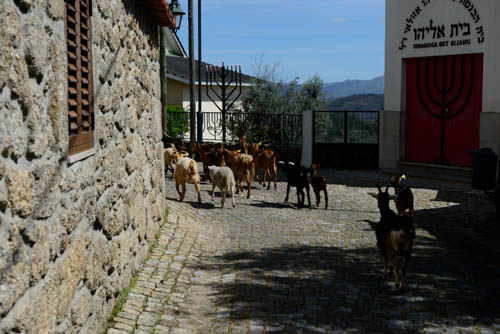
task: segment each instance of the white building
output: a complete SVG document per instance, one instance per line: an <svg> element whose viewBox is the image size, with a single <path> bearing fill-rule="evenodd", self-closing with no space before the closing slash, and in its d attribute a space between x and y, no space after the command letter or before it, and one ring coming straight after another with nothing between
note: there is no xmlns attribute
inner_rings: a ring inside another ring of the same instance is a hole
<svg viewBox="0 0 500 334"><path fill-rule="evenodd" d="M169 32L167 39L167 100L169 105L181 105L185 111L190 111L189 63L189 60L184 49L177 36L174 32ZM202 109L203 113L220 113L222 109L221 92L214 80L212 86L208 87L210 98L207 94L207 84L206 67L212 65L202 62ZM241 98L245 95L252 83L253 77L241 73L241 91L236 86L236 73L234 73L232 82L227 90L228 93L236 88L230 98L230 102L237 98L232 108L241 109ZM220 136L221 128L214 129L214 124L220 116L214 114L205 114L205 123L203 135L204 140L211 140L220 141ZM195 61L195 91L196 111L198 111L198 84L198 61ZM230 73L226 78L227 82L231 79ZM221 83L220 77L217 77L219 84ZM186 133L186 138L189 138L189 133ZM221 64L212 64L220 67ZM216 132L219 134L214 138Z"/></svg>
<svg viewBox="0 0 500 334"><path fill-rule="evenodd" d="M386 170L419 170L441 176L469 173L472 165L470 150L488 146L498 153L500 148L500 0L386 0L385 85L385 109L381 114L379 167Z"/></svg>

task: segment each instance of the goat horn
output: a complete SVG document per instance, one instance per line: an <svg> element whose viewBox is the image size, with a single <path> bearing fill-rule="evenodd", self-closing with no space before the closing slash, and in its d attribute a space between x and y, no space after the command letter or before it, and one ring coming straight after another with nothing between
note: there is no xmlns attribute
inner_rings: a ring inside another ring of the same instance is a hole
<svg viewBox="0 0 500 334"><path fill-rule="evenodd" d="M383 192L382 191L379 185L376 185L376 186L378 189L379 193Z"/></svg>
<svg viewBox="0 0 500 334"><path fill-rule="evenodd" d="M387 186L385 190L386 194L388 191L389 186Z"/></svg>

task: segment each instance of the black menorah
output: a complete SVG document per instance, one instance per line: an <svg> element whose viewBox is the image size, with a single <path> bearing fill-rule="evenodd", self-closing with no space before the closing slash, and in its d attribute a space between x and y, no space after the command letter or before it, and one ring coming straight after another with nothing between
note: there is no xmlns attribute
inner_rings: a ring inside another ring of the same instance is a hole
<svg viewBox="0 0 500 334"><path fill-rule="evenodd" d="M237 66L238 65L225 66L223 61L221 67L210 65L206 66L206 94L222 113L222 136L223 142L226 142L226 113L234 104L240 96L242 92L241 69L241 65ZM210 94L209 88L212 92L222 103L222 109ZM238 89L240 90L233 98L233 96ZM216 87L220 90L220 95L216 88Z"/></svg>
<svg viewBox="0 0 500 334"><path fill-rule="evenodd" d="M433 66L430 66L430 57L417 59L417 86L419 99L427 112L432 116L441 120L441 128L440 157L434 162L438 164L450 165L450 160L446 157L445 146L446 135L445 128L446 121L459 115L467 105L472 93L474 77L474 55L451 56L451 77L448 81L448 65L449 57L445 56L441 57L434 57L433 62ZM469 79L467 83L465 74L467 70L466 61L468 57L470 60L470 68ZM422 89L421 70L421 66L425 66L423 84L426 88ZM441 73L438 73L438 59L441 63ZM442 75L441 84L439 85L438 75ZM437 96L432 93L431 86L433 86ZM457 71L460 67L460 78L458 78ZM467 95L465 99L462 98L465 91Z"/></svg>

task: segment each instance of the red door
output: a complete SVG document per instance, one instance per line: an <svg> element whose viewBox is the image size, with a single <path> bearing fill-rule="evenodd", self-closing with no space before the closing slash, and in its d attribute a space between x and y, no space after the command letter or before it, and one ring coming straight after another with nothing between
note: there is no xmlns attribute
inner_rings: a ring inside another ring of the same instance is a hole
<svg viewBox="0 0 500 334"><path fill-rule="evenodd" d="M459 166L472 166L472 159L468 152L479 147L479 117L482 107L483 54L460 55L414 58L406 59L406 161L432 163Z"/></svg>

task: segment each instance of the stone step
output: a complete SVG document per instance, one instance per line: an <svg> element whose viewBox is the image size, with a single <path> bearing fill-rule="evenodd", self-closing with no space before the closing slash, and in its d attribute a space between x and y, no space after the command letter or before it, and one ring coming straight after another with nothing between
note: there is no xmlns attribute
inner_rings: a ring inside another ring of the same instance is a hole
<svg viewBox="0 0 500 334"><path fill-rule="evenodd" d="M409 176L413 176L434 179L453 181L470 185L472 182L472 168L440 165L434 164L419 163L404 161L400 161L399 165L399 169L395 170L384 169L381 171L393 174L404 173Z"/></svg>

